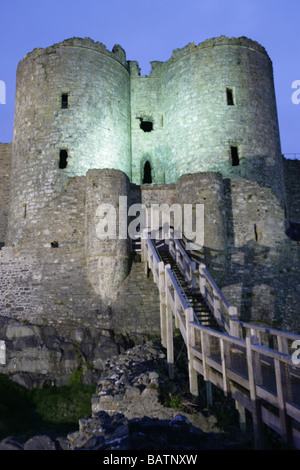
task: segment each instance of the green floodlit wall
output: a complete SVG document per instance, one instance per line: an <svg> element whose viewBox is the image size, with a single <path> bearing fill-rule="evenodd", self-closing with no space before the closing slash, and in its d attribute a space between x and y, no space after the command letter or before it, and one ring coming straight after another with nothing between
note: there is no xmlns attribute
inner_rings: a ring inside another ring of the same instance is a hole
<svg viewBox="0 0 300 470"><path fill-rule="evenodd" d="M130 154L130 81L127 63L123 49L116 45L111 53L101 44L88 39L73 38L45 49L36 49L25 57L18 65L17 77L12 169L12 199L8 237L10 243L21 236L22 227L29 220L33 220L38 209L45 206L49 200L59 194L70 176L84 176L89 169L115 168L131 177ZM66 168L59 169L60 150L66 150L68 155ZM68 95L68 107L62 110L62 94ZM26 204L26 221L24 216Z"/></svg>
<svg viewBox="0 0 300 470"><path fill-rule="evenodd" d="M138 63L126 60L125 51L116 45L110 53L103 44L88 39L72 38L45 49L35 49L20 62L17 72L13 144L0 144L3 183L0 216L2 225L0 259L3 273L2 308L6 315L40 323L46 321L53 325L96 325L101 328L124 327L138 331L150 331L157 320L157 297L151 295L147 279L141 276L140 265L132 263L129 240L102 240L97 230L100 220L99 205L109 203L120 213L119 196L128 196L128 207L134 203L153 204L204 204L205 229L204 246L199 256L222 287L229 302L239 308L248 318L273 318L274 309L292 325L298 302L295 284L298 280L299 252L297 242L290 240L286 234L287 222L298 223L297 166L282 160L271 61L263 47L248 38L228 38L224 36L175 50L168 61L153 62L149 76L140 75ZM144 168L147 161L151 168L151 180L144 181ZM67 152L66 164L60 166L60 150ZM231 147L236 150L236 165L232 165ZM67 106L62 108L62 94L68 100ZM285 166L286 190L283 175L283 161ZM234 102L228 103L228 89Z"/></svg>
<svg viewBox="0 0 300 470"><path fill-rule="evenodd" d="M183 174L201 171L219 171L225 176L238 175L256 180L266 177L261 171L262 164L267 173L267 178L272 179L272 171L277 167L281 155L273 79L272 64L264 49L256 43L245 38L229 39L225 37L206 41L197 46L192 44L181 50L174 52L172 57L165 65L162 81L164 113L165 139L168 156L166 160L166 173L170 182L175 180ZM233 168L231 157L231 146L238 147L239 165ZM227 89L232 91L233 105L227 105Z"/></svg>
<svg viewBox="0 0 300 470"><path fill-rule="evenodd" d="M142 184L146 161L151 165L151 183L175 183L181 175L203 172L220 172L224 178L246 179L270 188L281 202L285 200L285 194L272 64L264 48L248 38L228 38L224 36L175 50L167 62L153 62L150 76L141 76L137 62L127 61L124 50L116 45L110 53L103 44L88 39L72 38L45 49L36 49L22 60L18 66L17 77L14 134L12 152L11 201L7 240L8 245L21 238L24 226L35 220L36 212L61 193L70 176L85 176L90 169L113 169L123 171L134 184ZM67 150L67 168L59 168L60 149ZM69 96L67 109L60 108L62 94ZM237 151L238 165L232 165L232 147ZM145 132L141 127L142 122L151 123L151 131ZM232 94L233 104L228 105L227 90Z"/></svg>
<svg viewBox="0 0 300 470"><path fill-rule="evenodd" d="M136 63L131 64L132 173L134 182L138 184L142 182L142 168L147 159L153 168L154 182L174 183L181 175L200 172L219 171L225 177L234 177L253 180L265 186L270 186L279 197L283 192L283 174L272 64L264 48L257 43L247 38L231 38L223 37L210 39L198 45L190 44L184 48L173 51L172 57L164 63L153 62L150 76L138 76ZM153 121L153 132L146 133L139 129L139 119L144 117ZM239 165L232 165L231 147L237 148ZM229 105L227 99L228 89L232 95L233 105Z"/></svg>

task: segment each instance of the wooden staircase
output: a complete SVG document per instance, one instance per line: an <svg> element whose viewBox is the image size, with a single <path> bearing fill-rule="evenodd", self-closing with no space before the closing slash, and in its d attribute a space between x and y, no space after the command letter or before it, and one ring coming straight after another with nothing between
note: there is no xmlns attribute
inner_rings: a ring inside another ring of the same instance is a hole
<svg viewBox="0 0 300 470"><path fill-rule="evenodd" d="M229 303L204 265L191 260L183 246L172 234L167 244L154 241L145 229L142 244L142 258L146 267L145 272L151 271L160 296L160 323L162 344L167 350L167 360L170 378L174 378L174 324L181 333L187 348L190 393L194 396L199 396L198 373L203 377L206 385L208 403L212 404L211 384L213 384L234 400L240 417L241 428L246 429L246 410L251 412L256 448L263 448L262 433L264 424L281 436L283 441L300 449L300 409L299 405L300 373L294 350L300 343L300 336L265 326L246 323L238 319L237 308Z"/></svg>
<svg viewBox="0 0 300 470"><path fill-rule="evenodd" d="M163 262L170 265L173 273L178 281L179 284L185 296L193 310L197 318L200 325L219 331L223 331L212 314L205 302L200 292L193 292L189 287L184 277L172 256L169 251L165 250L157 250L158 255Z"/></svg>

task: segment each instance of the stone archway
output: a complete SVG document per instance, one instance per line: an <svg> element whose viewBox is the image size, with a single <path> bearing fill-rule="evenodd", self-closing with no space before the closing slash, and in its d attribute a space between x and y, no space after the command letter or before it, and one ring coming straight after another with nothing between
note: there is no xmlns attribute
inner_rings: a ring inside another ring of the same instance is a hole
<svg viewBox="0 0 300 470"><path fill-rule="evenodd" d="M142 184L152 184L152 168L150 163L147 159L144 165L143 173L143 177Z"/></svg>
<svg viewBox="0 0 300 470"><path fill-rule="evenodd" d="M155 169L152 160L151 156L148 154L146 154L141 158L140 163L140 178L141 184L153 184L155 181Z"/></svg>

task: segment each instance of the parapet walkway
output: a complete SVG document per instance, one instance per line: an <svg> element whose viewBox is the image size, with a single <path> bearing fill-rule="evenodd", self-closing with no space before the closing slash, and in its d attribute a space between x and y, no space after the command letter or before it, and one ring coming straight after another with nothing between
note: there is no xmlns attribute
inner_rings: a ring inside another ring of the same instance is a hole
<svg viewBox="0 0 300 470"><path fill-rule="evenodd" d="M239 321L237 317L237 309L229 304L203 264L197 266L195 262L191 261L180 241L171 233L168 243L164 243L164 250L158 250L156 242L151 239L147 231L144 230L141 249L142 260L145 264L145 273L152 272L154 281L158 287L160 300L160 320L162 345L167 349L167 358L170 376L174 374L174 358L173 341L174 327L179 329L187 347L190 391L192 395L198 396L198 373L203 377L207 385L208 401L210 401L211 383L235 400L240 416L241 428L246 426L245 410L251 412L254 430L256 448L262 448L262 435L263 423L281 435L282 439L300 449L300 365L295 354L300 346L300 336L262 326Z"/></svg>

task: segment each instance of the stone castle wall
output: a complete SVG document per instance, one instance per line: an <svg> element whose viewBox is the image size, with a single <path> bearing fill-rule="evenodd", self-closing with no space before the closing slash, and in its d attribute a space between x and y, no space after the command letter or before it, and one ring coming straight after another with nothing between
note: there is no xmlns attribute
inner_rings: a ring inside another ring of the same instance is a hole
<svg viewBox="0 0 300 470"><path fill-rule="evenodd" d="M1 143L0 146L0 246L5 243L6 234L7 230L8 219L9 203L10 189L11 163L11 159L12 143L6 144Z"/></svg>
<svg viewBox="0 0 300 470"><path fill-rule="evenodd" d="M137 184L143 184L144 166L147 160L151 164L152 174L152 181L156 183L165 183L165 164L166 152L164 140L164 127L162 101L161 72L161 67L159 63L152 64L152 69L149 76L140 76L138 66L136 62L130 62L131 94L131 125L132 147L132 181ZM140 127L147 123L153 126L152 131L145 131Z"/></svg>
<svg viewBox="0 0 300 470"><path fill-rule="evenodd" d="M172 58L166 62L163 77L163 96L165 116L166 140L173 156L169 162L169 178L175 179L182 174L199 171L201 165L201 171L221 171L226 175L232 174L230 151L230 145L238 147L242 170L249 165L255 171L255 158L262 156L269 159L270 164L276 164L280 150L276 120L276 110L273 83L272 65L267 55L253 43L231 40L227 38L219 38L213 41L207 41L198 46L190 45L174 54ZM226 88L232 91L234 105L227 105Z"/></svg>
<svg viewBox="0 0 300 470"><path fill-rule="evenodd" d="M3 247L0 251L1 281L0 286L0 306L1 316L12 318L23 318L27 320L36 322L37 318L36 312L38 308L38 298L37 291L40 283L41 273L37 260L30 256L15 256L11 247Z"/></svg>
<svg viewBox="0 0 300 470"><path fill-rule="evenodd" d="M284 163L285 181L287 194L288 208L288 215L290 222L300 224L300 193L299 189L300 173L300 164L299 160L284 159Z"/></svg>
<svg viewBox="0 0 300 470"><path fill-rule="evenodd" d="M176 185L146 185L141 187L129 186L126 175L116 170L93 170L85 177L70 178L62 195L54 200L39 213L35 223L28 225L21 242L13 248L5 247L1 250L1 273L4 280L1 286L1 310L3 315L15 318L22 318L37 324L75 327L92 325L96 328L110 328L120 332L151 333L159 331L159 304L158 291L151 278L146 278L143 264L131 258L127 240L112 240L100 241L94 233L97 225L96 214L97 204L108 202L118 211L118 195L128 195L128 204L139 202L148 207L153 203L158 204L204 204L205 224L204 248L197 254L207 266L230 302L238 307L239 314L245 319L263 320L270 322L292 317L299 295L294 283L298 279L299 253L297 243L288 239L284 233L283 215L279 210L278 202L270 189L260 187L257 183L224 179L216 172L182 176ZM285 299L288 292L289 302Z"/></svg>
<svg viewBox="0 0 300 470"><path fill-rule="evenodd" d="M22 240L14 247L3 247L0 253L1 275L3 280L0 286L0 307L2 316L26 320L39 325L49 324L66 330L81 327L100 329L112 329L122 332L126 331L142 333L158 332L159 308L158 291L151 278L145 277L143 263L133 263L128 238L119 240L119 196L128 197L128 204L141 201L141 193L129 190L129 179L124 173L117 170L90 170L86 177L72 177L68 179L61 194L50 201L46 207L37 211L34 221L30 222L23 231ZM117 240L102 240L97 237L96 230L101 218L97 210L100 205L107 203L116 209L117 233Z"/></svg>
<svg viewBox="0 0 300 470"><path fill-rule="evenodd" d="M12 169L12 202L10 210L10 220L7 238L9 244L21 238L23 227L36 216L36 211L45 206L62 191L68 176L84 176L89 169L98 168L118 168L131 177L130 158L130 87L128 67L121 48L116 47L114 53L109 53L104 47L90 40L72 39L45 49L37 49L27 56L19 63L17 74ZM59 168L61 150L66 150L68 155L66 168ZM62 94L68 94L68 108L62 108ZM26 221L23 215L26 207Z"/></svg>
<svg viewBox="0 0 300 470"><path fill-rule="evenodd" d="M271 61L262 47L246 38L232 39L221 37L175 51L167 63L153 62L150 77L140 76L137 62L127 62L123 49L116 45L111 53L100 43L74 38L46 49L37 49L20 61L17 74L16 114L13 144L0 144L1 165L0 242L7 245L0 253L2 284L0 288L0 305L3 315L58 327L91 327L143 333L159 332L159 302L157 289L150 278L145 277L142 263L131 254L129 238L118 239L120 228L120 197L127 197L127 208L134 203L150 204L204 204L204 245L199 252L190 255L204 262L232 304L236 305L242 318L268 321L292 319L299 303L299 293L295 286L298 281L299 252L297 243L286 236L287 220L299 223L298 163L286 163L281 157ZM117 225L116 240L100 240L99 231L104 215L96 212L102 204L108 204L115 210ZM151 164L152 184L143 184L145 161ZM232 166L231 146L238 148L239 164ZM67 167L60 168L60 152L67 149ZM228 104L226 89L231 89L234 104ZM68 107L62 108L62 94L68 96ZM151 126L146 131L143 123Z"/></svg>
<svg viewBox="0 0 300 470"><path fill-rule="evenodd" d="M232 39L220 37L174 51L172 57L164 63L153 62L149 77L140 76L137 62L127 61L122 47L116 45L111 53L101 44L88 39L73 38L45 49L36 49L20 62L17 71L16 102L12 164L11 202L6 243L11 244L21 240L25 226L36 217L36 212L62 191L69 176L84 176L89 169L115 169L123 171L134 184L143 184L144 166L147 160L151 166L151 183L175 183L181 175L208 171L219 172L226 177L249 179L272 189L284 206L286 203L273 77L272 63L264 49L256 43L245 38ZM60 151L65 152L63 166L61 167ZM232 105L228 101L228 89L232 97ZM150 130L144 128L143 123L151 126ZM62 95L68 102L63 105Z"/></svg>
<svg viewBox="0 0 300 470"><path fill-rule="evenodd" d="M276 103L273 79L272 63L265 50L258 44L246 38L231 38L222 37L208 40L198 45L190 44L183 49L174 51L171 58L164 63L153 62L150 76L139 76L137 63L131 63L131 107L133 154L133 182L141 184L141 170L147 158L151 163L154 183L174 183L181 175L206 171L221 172L223 176L256 181L263 186L271 187L276 195L285 203L285 194ZM153 122L153 131L146 133L139 129L139 118ZM236 147L239 161L237 165L233 165L231 147ZM232 105L228 101L228 89L232 97Z"/></svg>
<svg viewBox="0 0 300 470"><path fill-rule="evenodd" d="M35 219L27 225L23 233L22 241L14 247L4 247L0 253L5 255L5 250L9 250L10 256L9 260L1 264L1 270L3 277L6 281L1 287L2 299L10 297L12 302L6 302L3 314L14 318L18 318L15 306L22 302L22 295L26 305L26 311L20 312L23 318L39 324L64 325L90 325L91 320L95 326L108 326L109 322L101 310L98 296L93 290L88 277L85 252L85 178L77 177L68 181L61 195L49 202L47 206L39 211ZM5 291L9 284L9 292ZM23 285L27 288L23 293Z"/></svg>
<svg viewBox="0 0 300 470"><path fill-rule="evenodd" d="M115 297L115 293L129 273L130 244L127 236L128 216L128 204L129 180L127 176L118 170L88 170L86 178L85 226L85 252L87 263L87 269L89 280L95 291L102 299L104 305L110 305ZM120 198L125 198L124 208ZM122 234L122 222L126 231Z"/></svg>
<svg viewBox="0 0 300 470"><path fill-rule="evenodd" d="M299 293L296 288L299 278L299 271L297 265L297 243L289 239L286 234L285 209L270 188L265 188L251 181L236 179L224 179L224 201L226 209L225 213L227 236L227 270L223 285L223 292L231 303L238 306L239 313L245 320L259 321L263 320L269 323L280 324L283 318L288 316L295 312L295 304L299 299ZM285 301L288 290L291 303Z"/></svg>

